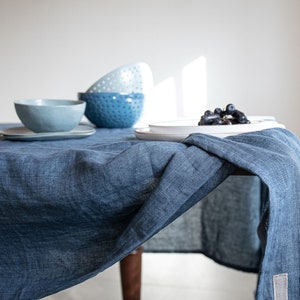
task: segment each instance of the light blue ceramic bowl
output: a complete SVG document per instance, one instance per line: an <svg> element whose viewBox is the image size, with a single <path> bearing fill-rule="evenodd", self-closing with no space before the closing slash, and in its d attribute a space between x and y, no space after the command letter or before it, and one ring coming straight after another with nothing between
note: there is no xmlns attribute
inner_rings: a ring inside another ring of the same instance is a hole
<svg viewBox="0 0 300 300"><path fill-rule="evenodd" d="M86 109L85 114L89 121L98 127L107 128L128 128L133 126L137 122L141 115L143 110L144 104L144 93L134 93L126 94L111 92L101 92L99 93L79 93L78 96L80 100L86 101Z"/></svg>
<svg viewBox="0 0 300 300"><path fill-rule="evenodd" d="M85 101L52 99L32 99L28 100L20 100L14 102L16 112L19 118L24 125L26 127L36 133L47 132L65 132L70 131L78 125L84 114L86 105Z"/></svg>

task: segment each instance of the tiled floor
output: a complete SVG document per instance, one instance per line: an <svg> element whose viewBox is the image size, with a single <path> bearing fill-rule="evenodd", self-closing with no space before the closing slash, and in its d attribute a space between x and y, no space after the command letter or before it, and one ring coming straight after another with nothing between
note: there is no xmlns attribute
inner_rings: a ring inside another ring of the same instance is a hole
<svg viewBox="0 0 300 300"><path fill-rule="evenodd" d="M215 300L253 300L255 291L257 276L254 274L239 272L219 265L200 254L153 254L143 253L143 260L142 287L142 300ZM116 264L96 277L74 287L43 299L45 300L122 300L119 270L119 265Z"/></svg>

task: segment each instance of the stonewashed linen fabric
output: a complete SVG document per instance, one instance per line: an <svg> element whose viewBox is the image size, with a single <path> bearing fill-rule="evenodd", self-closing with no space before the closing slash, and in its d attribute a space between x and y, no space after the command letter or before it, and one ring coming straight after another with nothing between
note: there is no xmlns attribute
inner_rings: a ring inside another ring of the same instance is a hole
<svg viewBox="0 0 300 300"><path fill-rule="evenodd" d="M202 253L211 258L218 263L232 268L244 271L257 273L259 269L261 256L261 246L257 232L257 228L261 219L261 197L265 197L265 190L258 176L239 176L235 175L227 178L215 189L200 201L153 237L143 245L144 252L149 252L168 253L172 252L181 253Z"/></svg>
<svg viewBox="0 0 300 300"><path fill-rule="evenodd" d="M222 139L200 134L190 135L184 143L139 141L135 139L132 129L120 130L98 129L96 135L80 140L33 142L0 141L0 299L38 299L76 284L97 274L121 259L153 236L206 196L228 177L238 166L250 171L259 176L268 189L268 196L263 201L261 236L266 245L260 272L257 299L272 299L272 279L274 275L287 273L289 277L289 294L292 300L299 294L299 186L300 170L299 139L284 129L271 129Z"/></svg>

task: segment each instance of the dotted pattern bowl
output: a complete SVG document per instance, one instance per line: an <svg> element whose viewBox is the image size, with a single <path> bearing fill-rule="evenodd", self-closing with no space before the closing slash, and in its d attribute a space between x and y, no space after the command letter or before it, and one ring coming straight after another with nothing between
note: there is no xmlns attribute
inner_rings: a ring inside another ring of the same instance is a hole
<svg viewBox="0 0 300 300"><path fill-rule="evenodd" d="M79 93L78 95L79 99L86 102L86 107L85 114L89 121L98 127L105 128L128 128L133 126L137 122L141 115L143 110L144 102L144 94L140 93L136 93L124 94L112 92L102 92L100 93Z"/></svg>
<svg viewBox="0 0 300 300"><path fill-rule="evenodd" d="M110 72L102 77L89 88L86 92L89 93L110 92L125 93L147 93L153 86L153 78L151 70L149 66L146 63L140 62L138 63L128 64L120 67Z"/></svg>

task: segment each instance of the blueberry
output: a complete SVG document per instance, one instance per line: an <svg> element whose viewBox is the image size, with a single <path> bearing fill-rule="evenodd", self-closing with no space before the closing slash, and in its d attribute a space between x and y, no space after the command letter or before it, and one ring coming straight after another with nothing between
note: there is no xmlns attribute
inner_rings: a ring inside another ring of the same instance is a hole
<svg viewBox="0 0 300 300"><path fill-rule="evenodd" d="M215 108L213 112L210 110L206 110L204 114L205 115L202 115L200 120L198 123L199 127L201 125L222 125L243 124L249 124L250 122L244 113L236 109L234 105L230 103L231 104L227 104L225 109L223 111L220 107Z"/></svg>
<svg viewBox="0 0 300 300"><path fill-rule="evenodd" d="M221 108L217 107L216 109L215 107L214 113L217 114L221 115L223 111Z"/></svg>
<svg viewBox="0 0 300 300"><path fill-rule="evenodd" d="M217 114L213 114L213 113L209 115L208 114L206 115L204 114L201 118L198 124L203 125L211 125L215 120L220 118L221 117Z"/></svg>
<svg viewBox="0 0 300 300"><path fill-rule="evenodd" d="M224 123L222 119L220 118L213 120L212 125L224 125Z"/></svg>
<svg viewBox="0 0 300 300"><path fill-rule="evenodd" d="M234 105L233 104L229 104L227 105L225 110L228 115L231 115L236 109Z"/></svg>
<svg viewBox="0 0 300 300"><path fill-rule="evenodd" d="M243 124L247 124L248 122L248 120L246 116L243 112L236 110L232 113L232 117L236 119L238 123Z"/></svg>
<svg viewBox="0 0 300 300"><path fill-rule="evenodd" d="M206 110L204 114L204 116L208 116L213 115L213 112L209 110Z"/></svg>
<svg viewBox="0 0 300 300"><path fill-rule="evenodd" d="M206 121L203 116L202 116L199 122L198 121L198 126L202 125L206 125Z"/></svg>

